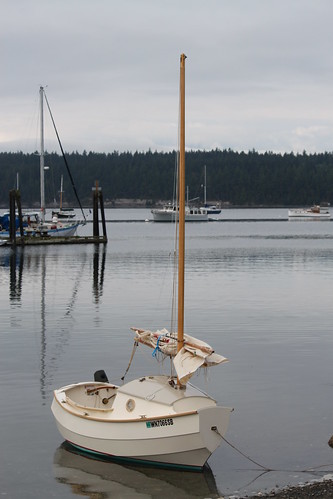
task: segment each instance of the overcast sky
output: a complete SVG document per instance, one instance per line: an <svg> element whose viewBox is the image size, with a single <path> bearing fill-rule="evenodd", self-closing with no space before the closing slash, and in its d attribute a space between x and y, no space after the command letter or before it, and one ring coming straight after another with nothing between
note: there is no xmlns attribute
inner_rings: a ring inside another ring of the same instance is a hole
<svg viewBox="0 0 333 499"><path fill-rule="evenodd" d="M0 84L0 151L17 151L32 152L38 148L38 94L40 85L47 86L46 92L65 151L93 151L97 152L128 151L167 151L177 149L179 86L179 57L183 51L186 55L186 148L194 149L230 148L237 151L316 152L333 151L333 0L0 0L1 73ZM57 150L54 134L46 121L46 150Z"/></svg>

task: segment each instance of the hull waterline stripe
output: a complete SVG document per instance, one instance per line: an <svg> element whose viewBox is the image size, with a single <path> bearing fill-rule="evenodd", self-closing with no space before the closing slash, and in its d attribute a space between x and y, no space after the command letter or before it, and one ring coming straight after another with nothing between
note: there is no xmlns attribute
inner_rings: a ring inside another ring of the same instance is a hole
<svg viewBox="0 0 333 499"><path fill-rule="evenodd" d="M193 471L200 472L204 469L201 466L176 464L174 463L168 463L157 461L148 460L137 458L133 458L122 456L115 456L111 454L107 454L95 451L88 448L82 447L67 440L66 442L83 453L94 456L98 458L99 457L102 459L117 462L130 463L156 467L161 468L171 468L186 471Z"/></svg>

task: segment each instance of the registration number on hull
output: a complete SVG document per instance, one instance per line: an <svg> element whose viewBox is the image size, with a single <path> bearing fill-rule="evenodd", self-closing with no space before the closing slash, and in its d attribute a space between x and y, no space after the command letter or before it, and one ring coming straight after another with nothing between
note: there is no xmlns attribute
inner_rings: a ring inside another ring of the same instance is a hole
<svg viewBox="0 0 333 499"><path fill-rule="evenodd" d="M150 421L146 422L146 426L147 428L151 428L165 426L174 425L172 417L167 419L163 419Z"/></svg>

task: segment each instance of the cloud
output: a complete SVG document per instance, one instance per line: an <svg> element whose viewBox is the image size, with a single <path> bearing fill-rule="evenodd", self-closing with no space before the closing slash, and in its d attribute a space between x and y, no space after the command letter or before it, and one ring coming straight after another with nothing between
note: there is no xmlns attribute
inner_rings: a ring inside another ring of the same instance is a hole
<svg viewBox="0 0 333 499"><path fill-rule="evenodd" d="M207 149L214 147L244 149L288 151L295 148L301 151L310 146L317 151L331 149L329 134L317 132L311 137L296 134L297 129L317 127L331 131L333 124L333 101L331 86L333 73L331 20L333 15L333 3L329 0L301 0L270 2L266 0L239 1L219 0L189 0L161 2L154 0L94 0L14 0L3 0L0 37L2 72L0 84L0 109L2 120L0 131L0 150L18 150L31 147L37 127L29 124L38 113L38 85L47 85L47 95L66 150L143 150L147 148L165 150L177 147L179 57L182 51L188 56L186 68L187 133L187 147Z"/></svg>

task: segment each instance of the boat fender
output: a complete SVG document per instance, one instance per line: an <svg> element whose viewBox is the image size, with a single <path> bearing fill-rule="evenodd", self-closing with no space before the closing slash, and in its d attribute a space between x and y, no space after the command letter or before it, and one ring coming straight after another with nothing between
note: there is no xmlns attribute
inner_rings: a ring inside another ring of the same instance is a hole
<svg viewBox="0 0 333 499"><path fill-rule="evenodd" d="M94 373L94 381L108 383L108 379L104 370L99 370Z"/></svg>

